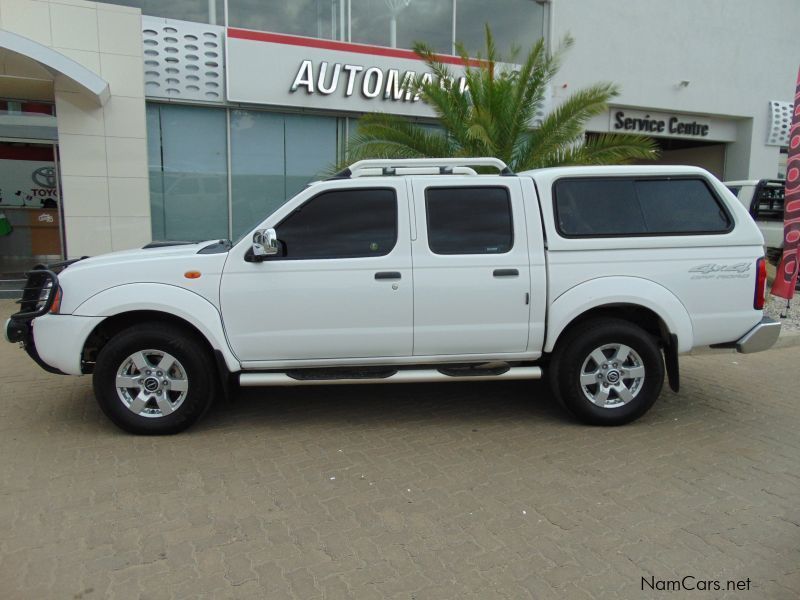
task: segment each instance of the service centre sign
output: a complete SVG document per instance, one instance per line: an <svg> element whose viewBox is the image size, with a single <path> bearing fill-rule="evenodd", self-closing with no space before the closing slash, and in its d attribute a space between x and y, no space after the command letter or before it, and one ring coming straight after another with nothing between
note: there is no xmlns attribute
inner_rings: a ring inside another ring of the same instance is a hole
<svg viewBox="0 0 800 600"><path fill-rule="evenodd" d="M264 104L324 110L364 112L384 112L403 115L431 117L435 113L411 90L411 82L417 77L434 80L426 65L412 51L280 34L228 28L226 39L227 100L234 102ZM455 78L454 84L464 91L465 87L463 61L458 57L440 55L438 59L449 66Z"/></svg>
<svg viewBox="0 0 800 600"><path fill-rule="evenodd" d="M641 134L656 137L671 137L709 141L736 141L736 127L732 122L717 118L704 116L635 110L620 108L611 108L609 118L609 131L615 133Z"/></svg>

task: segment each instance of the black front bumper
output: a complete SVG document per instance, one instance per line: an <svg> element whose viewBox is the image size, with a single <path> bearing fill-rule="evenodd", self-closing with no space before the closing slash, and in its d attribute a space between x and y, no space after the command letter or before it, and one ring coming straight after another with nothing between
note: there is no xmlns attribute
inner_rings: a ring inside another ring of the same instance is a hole
<svg viewBox="0 0 800 600"><path fill-rule="evenodd" d="M58 374L64 374L63 372L49 365L42 360L35 346L33 331L33 323L34 319L49 312L59 291L58 278L54 272L41 265L26 273L27 279L22 298L18 302L21 306L20 312L14 314L6 321L4 334L7 340L12 343L20 343L31 358L43 369L48 372ZM49 292L44 298L41 293L48 282L50 283Z"/></svg>
<svg viewBox="0 0 800 600"><path fill-rule="evenodd" d="M35 345L33 334L33 319L15 319L13 316L6 321L5 330L5 336L7 340L12 343L20 343L26 352L36 364L49 373L65 375L65 373L45 363L39 355Z"/></svg>
<svg viewBox="0 0 800 600"><path fill-rule="evenodd" d="M6 322L5 327L5 336L7 341L13 343L22 342L24 343L28 337L32 337L30 330L30 322L20 321L10 317Z"/></svg>

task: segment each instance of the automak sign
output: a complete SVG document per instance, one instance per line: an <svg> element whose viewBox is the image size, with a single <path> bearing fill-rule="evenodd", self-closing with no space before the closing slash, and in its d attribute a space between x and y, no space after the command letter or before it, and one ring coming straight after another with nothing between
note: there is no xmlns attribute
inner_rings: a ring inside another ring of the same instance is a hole
<svg viewBox="0 0 800 600"><path fill-rule="evenodd" d="M228 28L226 39L226 89L228 101L328 110L362 112L387 112L400 115L432 117L434 113L413 91L410 84L417 75L434 82L434 76L412 51L288 35ZM463 93L465 86L463 61L458 57L439 55L439 60L450 66L455 78L454 82Z"/></svg>
<svg viewBox="0 0 800 600"><path fill-rule="evenodd" d="M365 99L381 98L395 101L416 102L420 100L420 94L414 92L413 85L418 73L414 71L402 72L398 69L383 70L377 67L365 67L355 64L330 63L326 61L320 62L315 73L314 63L307 59L302 61L289 92L294 93L301 89L310 94L318 93L328 95L340 92L339 85L344 86L344 97L351 97L357 90ZM465 76L458 79L459 90L463 93L466 87ZM429 82L433 80L433 73L423 73L422 79Z"/></svg>
<svg viewBox="0 0 800 600"><path fill-rule="evenodd" d="M702 140L707 141L736 141L736 128L733 122L711 117L674 113L664 113L652 111L632 110L624 108L611 108L609 116L609 131L616 133L625 133L640 134L655 137L671 137Z"/></svg>

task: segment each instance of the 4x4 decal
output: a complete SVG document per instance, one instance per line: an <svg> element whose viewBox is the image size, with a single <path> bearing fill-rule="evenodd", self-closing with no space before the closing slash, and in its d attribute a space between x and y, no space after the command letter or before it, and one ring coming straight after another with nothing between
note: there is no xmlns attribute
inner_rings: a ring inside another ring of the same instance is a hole
<svg viewBox="0 0 800 600"><path fill-rule="evenodd" d="M716 279L725 278L736 278L747 277L750 270L751 264L746 262L731 264L724 264L708 263L696 266L689 269L689 273L693 273L692 279L707 279L712 278Z"/></svg>

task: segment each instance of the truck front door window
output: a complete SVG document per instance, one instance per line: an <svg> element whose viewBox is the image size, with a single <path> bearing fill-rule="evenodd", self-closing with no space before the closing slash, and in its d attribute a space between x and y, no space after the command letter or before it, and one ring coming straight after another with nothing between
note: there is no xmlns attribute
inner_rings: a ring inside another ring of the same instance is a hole
<svg viewBox="0 0 800 600"><path fill-rule="evenodd" d="M314 197L294 211L276 227L278 239L282 250L277 259L288 260L353 258L388 255L397 243L397 219L398 215L396 195L394 189L351 189L327 191Z"/></svg>

